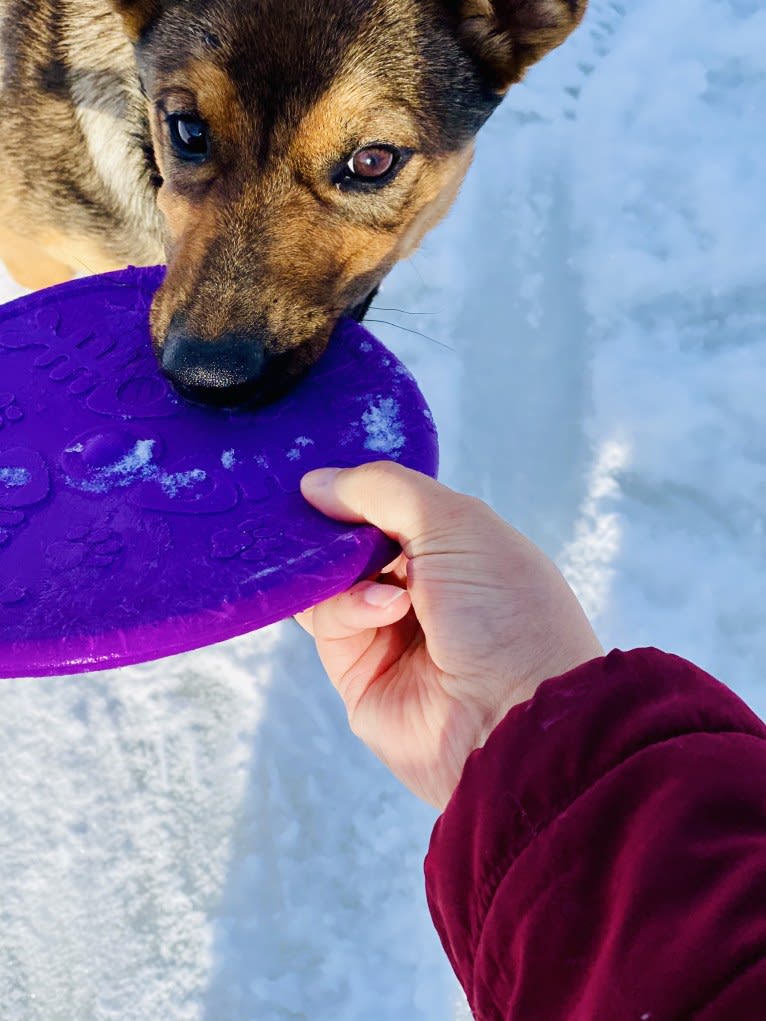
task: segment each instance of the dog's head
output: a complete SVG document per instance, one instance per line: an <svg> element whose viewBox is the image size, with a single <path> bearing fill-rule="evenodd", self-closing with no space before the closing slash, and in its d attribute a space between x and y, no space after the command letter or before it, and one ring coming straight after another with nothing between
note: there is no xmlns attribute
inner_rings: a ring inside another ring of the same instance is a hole
<svg viewBox="0 0 766 1021"><path fill-rule="evenodd" d="M582 17L587 0L111 0L135 45L138 69L147 98L155 158L162 179L157 201L167 223L167 277L153 304L153 338L164 370L180 389L204 400L232 403L277 392L319 357L338 318L345 313L360 315L386 272L414 248L451 205L471 159L473 137L507 90L544 53L561 43Z"/></svg>

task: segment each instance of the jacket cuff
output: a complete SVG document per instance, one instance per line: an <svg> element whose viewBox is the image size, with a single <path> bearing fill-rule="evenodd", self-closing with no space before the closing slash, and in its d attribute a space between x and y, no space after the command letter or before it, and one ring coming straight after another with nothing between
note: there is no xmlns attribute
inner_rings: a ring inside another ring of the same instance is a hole
<svg viewBox="0 0 766 1021"><path fill-rule="evenodd" d="M647 747L689 734L734 732L766 738L766 727L737 696L714 678L678 657L648 648L625 653L616 651L542 684L531 700L513 708L484 744L468 758L460 783L434 829L426 862L426 889L431 913L451 963L461 981L471 974L486 917L496 892L513 863L532 841L593 785Z"/></svg>

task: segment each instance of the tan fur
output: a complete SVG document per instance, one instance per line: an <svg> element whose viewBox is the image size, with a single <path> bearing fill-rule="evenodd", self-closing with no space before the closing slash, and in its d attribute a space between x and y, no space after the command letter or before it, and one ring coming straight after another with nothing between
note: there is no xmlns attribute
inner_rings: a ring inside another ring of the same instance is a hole
<svg viewBox="0 0 766 1021"><path fill-rule="evenodd" d="M158 205L170 226L172 239L169 243L169 260L166 280L154 302L152 310L152 329L156 337L164 337L174 314L194 300L195 292L208 247L215 238L218 230L217 210L214 204L195 206L165 186L158 197ZM231 325L226 312L220 315L218 309L214 307L210 309L218 324L207 332L195 323L196 336L213 339Z"/></svg>
<svg viewBox="0 0 766 1021"><path fill-rule="evenodd" d="M71 279L74 274L71 268L69 259L63 262L55 259L35 241L24 237L4 227L0 227L0 256L12 278L23 287L33 290L44 288Z"/></svg>
<svg viewBox="0 0 766 1021"><path fill-rule="evenodd" d="M150 22L161 12L161 0L114 0L113 6L123 19L126 32L131 41L137 41Z"/></svg>
<svg viewBox="0 0 766 1021"><path fill-rule="evenodd" d="M126 109L124 81L135 70L132 48L119 19L102 0L77 0L76 6L64 4L55 23L43 2L32 8L21 51L3 49L0 64L3 85L0 89L0 118L4 127L5 158L0 183L0 214L5 231L3 260L21 285L48 286L77 274L116 268L128 264L149 265L164 261L164 228L150 188L141 179L141 157L134 140L144 102L137 94ZM104 196L115 213L113 226L98 221L84 204L67 204L53 183L70 171L85 192ZM40 87L37 71L49 65L57 52L73 83L74 105ZM7 48L16 16L15 4L0 0L0 37ZM5 82L13 66L19 79L14 92Z"/></svg>
<svg viewBox="0 0 766 1021"><path fill-rule="evenodd" d="M407 258L416 251L426 234L444 218L453 204L472 161L475 147L471 143L465 150L443 160L433 175L428 192L423 198L422 203L414 213L399 239L394 251L396 261Z"/></svg>
<svg viewBox="0 0 766 1021"><path fill-rule="evenodd" d="M353 52L348 58L348 70L318 101L298 126L290 154L299 169L316 178L320 177L329 153L343 153L342 145L348 137L382 141L395 141L401 146L415 147L418 142L417 126L404 97L398 101L391 95L384 82L376 81Z"/></svg>
<svg viewBox="0 0 766 1021"><path fill-rule="evenodd" d="M245 114L235 87L228 75L211 61L191 60L185 65L183 79L189 91L195 96L197 109L207 123L214 126L217 139L235 144L241 140L241 127L245 122Z"/></svg>

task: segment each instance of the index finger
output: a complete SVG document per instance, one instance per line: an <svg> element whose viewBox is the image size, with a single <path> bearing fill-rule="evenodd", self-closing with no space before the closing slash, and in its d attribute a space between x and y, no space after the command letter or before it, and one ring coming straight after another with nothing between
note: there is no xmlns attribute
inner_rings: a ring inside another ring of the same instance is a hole
<svg viewBox="0 0 766 1021"><path fill-rule="evenodd" d="M464 511L466 498L425 475L390 461L379 461L348 469L320 469L307 473L301 481L301 490L305 499L321 512L337 520L370 523L398 542L409 558L425 551L426 537L451 522L457 523Z"/></svg>

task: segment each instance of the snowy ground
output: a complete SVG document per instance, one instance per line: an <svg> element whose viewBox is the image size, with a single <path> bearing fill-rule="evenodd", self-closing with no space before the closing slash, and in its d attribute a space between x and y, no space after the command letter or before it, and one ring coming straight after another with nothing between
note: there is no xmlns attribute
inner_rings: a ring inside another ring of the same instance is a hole
<svg viewBox="0 0 766 1021"><path fill-rule="evenodd" d="M454 213L413 260L392 275L371 316L403 327L372 326L407 362L426 391L441 431L444 481L482 496L558 558L593 615L606 645L656 644L696 659L766 712L766 562L766 341L764 223L766 204L766 77L762 62L766 17L761 0L592 0L587 23L575 39L518 87L484 132L475 165ZM159 664L74 679L0 682L0 1017L14 1021L451 1021L457 995L426 914L420 870L432 816L395 785L347 732L344 716L302 632L288 621L263 633Z"/></svg>

